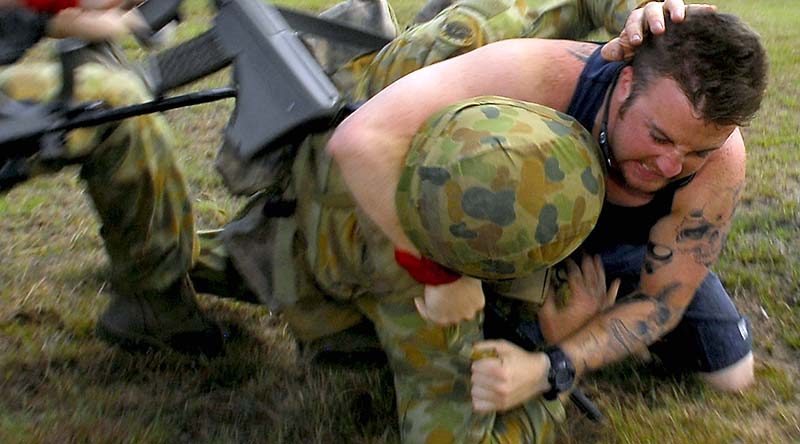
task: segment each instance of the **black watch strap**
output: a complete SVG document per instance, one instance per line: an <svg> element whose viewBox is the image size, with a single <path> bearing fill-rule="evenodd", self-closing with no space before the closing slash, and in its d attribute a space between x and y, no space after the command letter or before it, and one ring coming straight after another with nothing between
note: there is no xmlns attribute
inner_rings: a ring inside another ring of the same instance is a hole
<svg viewBox="0 0 800 444"><path fill-rule="evenodd" d="M570 359L561 348L554 346L544 350L550 361L550 367L547 378L551 388L543 394L544 399L549 400L555 400L559 394L564 392L570 389L574 383L575 375L575 369Z"/></svg>

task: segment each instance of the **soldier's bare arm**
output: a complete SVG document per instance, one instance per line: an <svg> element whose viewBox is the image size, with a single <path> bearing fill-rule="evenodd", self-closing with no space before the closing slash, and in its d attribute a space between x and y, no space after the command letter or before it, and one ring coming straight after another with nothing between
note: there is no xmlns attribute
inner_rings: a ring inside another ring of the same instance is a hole
<svg viewBox="0 0 800 444"><path fill-rule="evenodd" d="M562 41L531 39L501 41L475 50L463 55L421 69L402 78L376 95L350 116L336 130L328 143L328 151L341 169L342 175L360 207L384 232L397 247L415 253L415 249L402 231L394 204L394 198L403 162L413 137L426 119L437 111L460 100L485 95L497 95L541 104L560 110L566 109L574 87L574 76L563 76L566 70L580 71L584 63L570 55L564 48L588 44Z"/></svg>
<svg viewBox="0 0 800 444"><path fill-rule="evenodd" d="M78 0L71 4L68 2L57 2L53 1L47 2L41 1L33 2L25 0L0 0L0 7L28 7L34 9L38 9L53 12L52 9L57 8L65 9L69 7L75 7L87 9L109 9L120 5L123 0Z"/></svg>
<svg viewBox="0 0 800 444"><path fill-rule="evenodd" d="M135 11L127 11L114 7L105 9L71 8L62 10L51 18L48 22L46 31L48 36L56 38L74 37L89 41L100 41L109 40L121 37L134 31L147 29L147 24L139 13Z"/></svg>

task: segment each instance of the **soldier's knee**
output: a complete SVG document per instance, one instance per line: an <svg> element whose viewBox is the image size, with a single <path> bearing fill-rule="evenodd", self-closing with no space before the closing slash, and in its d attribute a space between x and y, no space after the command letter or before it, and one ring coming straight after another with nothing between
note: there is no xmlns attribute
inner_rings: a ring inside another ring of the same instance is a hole
<svg viewBox="0 0 800 444"><path fill-rule="evenodd" d="M76 101L86 101L101 100L111 107L116 107L139 103L149 100L151 95L141 78L131 71L121 68L108 67L97 63L88 63L77 69L75 97Z"/></svg>
<svg viewBox="0 0 800 444"><path fill-rule="evenodd" d="M752 352L735 363L729 366L717 371L709 373L700 373L701 378L714 389L725 392L740 392L750 386L755 381L754 372L754 360Z"/></svg>

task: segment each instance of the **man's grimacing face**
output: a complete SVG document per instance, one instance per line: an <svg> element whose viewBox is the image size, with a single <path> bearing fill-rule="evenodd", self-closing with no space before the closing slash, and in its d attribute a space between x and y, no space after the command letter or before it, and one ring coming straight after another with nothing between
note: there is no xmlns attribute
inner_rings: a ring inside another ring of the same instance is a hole
<svg viewBox="0 0 800 444"><path fill-rule="evenodd" d="M665 77L653 79L645 90L641 91L621 116L618 112L619 106L632 90L633 68L627 67L622 72L613 98L616 102L616 119L609 118L609 137L614 163L608 181L608 197L612 202L623 205L640 205L650 201L653 193L663 188L670 182L697 172L727 140L735 129L736 125L720 126L705 121L699 117L688 99L675 81Z"/></svg>

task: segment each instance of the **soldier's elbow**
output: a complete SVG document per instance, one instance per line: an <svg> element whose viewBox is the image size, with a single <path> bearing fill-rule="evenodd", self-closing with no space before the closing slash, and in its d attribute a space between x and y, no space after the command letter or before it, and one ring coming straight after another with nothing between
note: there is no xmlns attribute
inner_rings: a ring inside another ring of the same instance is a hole
<svg viewBox="0 0 800 444"><path fill-rule="evenodd" d="M351 157L358 155L358 149L361 145L359 132L356 125L346 120L334 130L328 141L326 148L326 152L338 162Z"/></svg>

